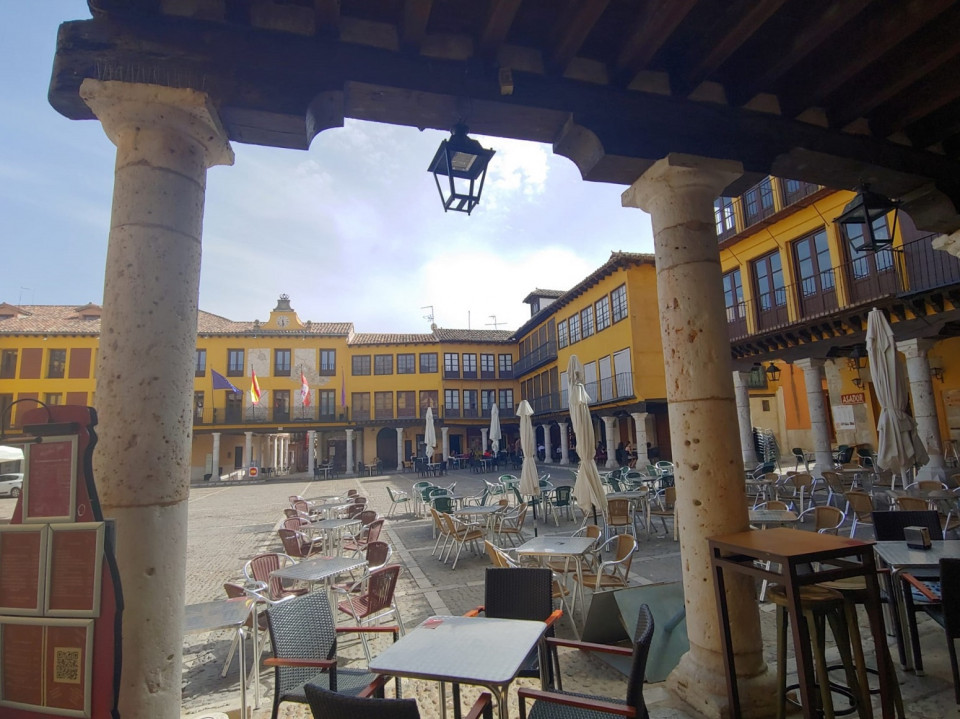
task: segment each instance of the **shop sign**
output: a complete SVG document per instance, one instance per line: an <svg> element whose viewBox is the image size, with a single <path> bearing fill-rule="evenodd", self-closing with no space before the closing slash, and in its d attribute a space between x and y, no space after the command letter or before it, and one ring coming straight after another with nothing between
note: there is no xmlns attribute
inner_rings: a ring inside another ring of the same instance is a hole
<svg viewBox="0 0 960 719"><path fill-rule="evenodd" d="M845 405L865 404L865 394L862 392L855 392L857 393L841 394L841 403Z"/></svg>

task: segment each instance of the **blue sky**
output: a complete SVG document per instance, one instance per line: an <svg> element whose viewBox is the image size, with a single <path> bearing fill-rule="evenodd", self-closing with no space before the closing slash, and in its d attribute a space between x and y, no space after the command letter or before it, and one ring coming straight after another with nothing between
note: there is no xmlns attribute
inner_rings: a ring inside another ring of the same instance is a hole
<svg viewBox="0 0 960 719"><path fill-rule="evenodd" d="M358 332L429 332L424 306L433 306L436 324L452 328L489 328L495 315L501 329L514 329L530 315L522 300L533 288L567 289L605 261L613 250L653 252L649 217L638 210L620 208L621 186L582 182L575 166L545 145L478 136L484 146L496 149L480 206L470 215L443 212L428 164L445 133L347 120L345 127L321 132L306 152L234 144L235 166L212 168L208 174L199 307L234 320L266 319L278 296L286 292L302 320L352 322ZM114 149L97 122L71 122L54 111L46 99L59 22L90 17L84 0L44 0L30 4L0 0L0 76L6 94L0 117L0 236L2 240L0 302L31 304L101 303L113 180Z"/></svg>

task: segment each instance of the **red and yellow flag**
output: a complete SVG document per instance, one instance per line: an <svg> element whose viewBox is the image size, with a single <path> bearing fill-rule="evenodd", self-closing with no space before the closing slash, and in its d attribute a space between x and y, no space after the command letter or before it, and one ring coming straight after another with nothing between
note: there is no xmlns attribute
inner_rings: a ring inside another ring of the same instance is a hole
<svg viewBox="0 0 960 719"><path fill-rule="evenodd" d="M261 397L261 392L257 378L254 370L251 367L251 374L252 382L250 390L250 397L252 405L258 405Z"/></svg>

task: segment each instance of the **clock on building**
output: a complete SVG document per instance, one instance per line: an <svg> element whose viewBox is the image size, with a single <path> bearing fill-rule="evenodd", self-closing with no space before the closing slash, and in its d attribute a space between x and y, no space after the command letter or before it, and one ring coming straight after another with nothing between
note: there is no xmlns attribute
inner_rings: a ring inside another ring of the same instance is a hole
<svg viewBox="0 0 960 719"><path fill-rule="evenodd" d="M289 321L288 317L284 316L280 316L277 320L277 325L282 328L287 326L287 325Z"/></svg>

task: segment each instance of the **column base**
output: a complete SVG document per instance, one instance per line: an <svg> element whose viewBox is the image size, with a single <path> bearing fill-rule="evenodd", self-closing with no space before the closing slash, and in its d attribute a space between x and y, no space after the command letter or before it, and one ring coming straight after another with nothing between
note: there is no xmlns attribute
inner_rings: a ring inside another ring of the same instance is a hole
<svg viewBox="0 0 960 719"><path fill-rule="evenodd" d="M570 463L569 459L562 459L559 461L559 465L569 465Z"/></svg>
<svg viewBox="0 0 960 719"><path fill-rule="evenodd" d="M946 482L947 478L947 474L945 464L943 457L939 457L931 456L929 463L920 468L917 472L916 480L936 480L942 482Z"/></svg>
<svg viewBox="0 0 960 719"><path fill-rule="evenodd" d="M711 719L733 719L728 702L726 680L721 658L717 657L720 664L719 671L694 661L691 651L682 656L678 665L666 679L667 689L698 713ZM740 676L738 682L741 711L739 715L742 719L763 718L776 716L776 671L770 671L765 665L759 674L750 677Z"/></svg>

